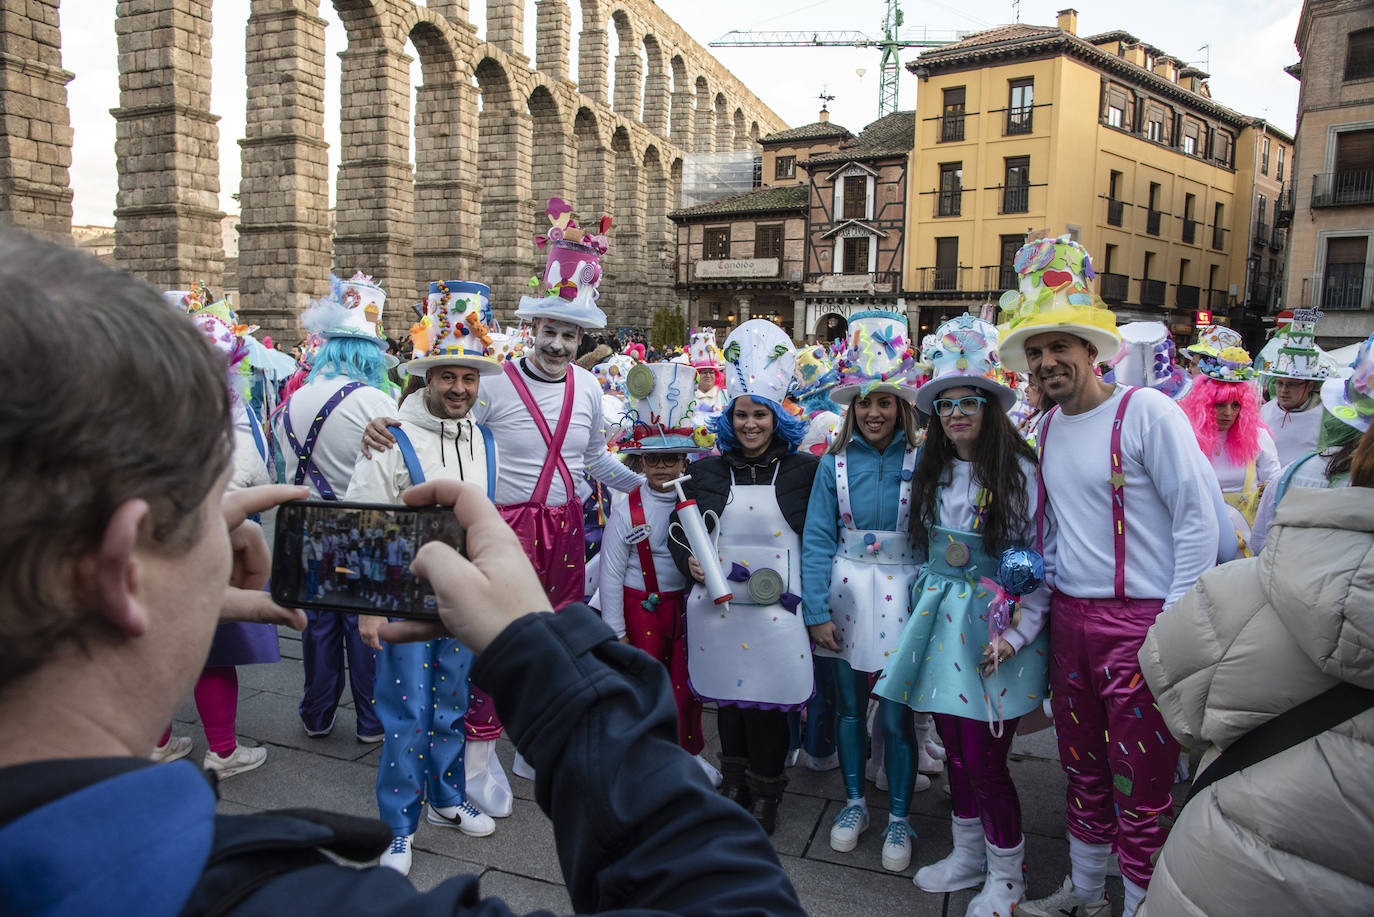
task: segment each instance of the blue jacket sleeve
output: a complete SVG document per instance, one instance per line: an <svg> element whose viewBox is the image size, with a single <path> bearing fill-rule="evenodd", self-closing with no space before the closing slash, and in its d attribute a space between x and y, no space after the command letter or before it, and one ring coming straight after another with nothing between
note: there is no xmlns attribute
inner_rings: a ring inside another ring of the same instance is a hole
<svg viewBox="0 0 1374 917"><path fill-rule="evenodd" d="M838 544L838 508L835 478L835 457L827 453L822 459L813 480L803 533L801 567L804 623L809 626L830 621L828 601L831 582L832 563Z"/></svg>

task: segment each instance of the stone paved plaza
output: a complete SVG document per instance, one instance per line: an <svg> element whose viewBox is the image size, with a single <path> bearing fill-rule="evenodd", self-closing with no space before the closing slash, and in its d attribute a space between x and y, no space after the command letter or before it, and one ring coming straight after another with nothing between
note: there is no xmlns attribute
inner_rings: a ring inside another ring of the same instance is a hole
<svg viewBox="0 0 1374 917"><path fill-rule="evenodd" d="M828 830L843 795L838 770L820 775L794 766L774 843L807 911L816 917L961 915L973 891L945 896L922 893L909 880L917 867L943 857L949 850L949 802L937 777L931 789L914 797L912 822L919 836L912 867L900 875L885 872L878 864L886 794L869 788L873 822L855 852L837 855L828 845ZM239 738L270 748L265 766L221 783L221 812L241 813L300 805L375 817L374 784L380 748L357 743L347 690L334 733L322 739L307 738L295 713L303 681L298 634L282 630L282 663L240 667ZM484 894L502 897L517 912L544 908L563 915L572 910L554 850L552 827L534 802L533 783L510 775L516 798L514 815L498 821L495 835L477 840L421 821L411 878L423 890L457 873L480 873ZM1013 768L1024 810L1031 895L1046 895L1068 871L1063 812L1064 780L1055 756L1052 732L1019 739L1013 751ZM202 758L206 745L192 701L179 711L177 732L195 738L194 761ZM708 758L718 759L713 713L707 710ZM1120 914L1120 879L1108 879L1108 893ZM508 771L514 753L508 739L501 739L499 754Z"/></svg>

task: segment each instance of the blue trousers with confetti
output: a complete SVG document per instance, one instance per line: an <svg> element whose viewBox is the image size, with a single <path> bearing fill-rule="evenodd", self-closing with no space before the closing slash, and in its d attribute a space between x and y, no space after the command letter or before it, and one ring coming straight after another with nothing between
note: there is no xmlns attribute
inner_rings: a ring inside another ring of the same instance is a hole
<svg viewBox="0 0 1374 917"><path fill-rule="evenodd" d="M416 833L423 801L438 806L453 806L465 801L465 721L469 700L469 673L475 654L454 638L421 643L385 644L378 656L373 703L385 733L377 782L379 814L397 836Z"/></svg>

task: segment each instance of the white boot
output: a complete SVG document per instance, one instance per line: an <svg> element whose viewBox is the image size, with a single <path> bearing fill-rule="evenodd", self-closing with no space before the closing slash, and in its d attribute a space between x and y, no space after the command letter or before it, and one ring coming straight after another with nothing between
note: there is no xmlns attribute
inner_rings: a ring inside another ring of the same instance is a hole
<svg viewBox="0 0 1374 917"><path fill-rule="evenodd" d="M525 760L517 749L511 770L516 776L533 781L536 775L535 769Z"/></svg>
<svg viewBox="0 0 1374 917"><path fill-rule="evenodd" d="M985 840L981 819L952 816L953 851L941 860L918 870L913 879L915 885L925 891L935 893L947 893L978 886L986 877Z"/></svg>
<svg viewBox="0 0 1374 917"><path fill-rule="evenodd" d="M466 795L468 800L486 815L499 818L511 815L513 808L513 792L495 750L496 741L492 740L483 742L468 741L465 750L465 761Z"/></svg>
<svg viewBox="0 0 1374 917"><path fill-rule="evenodd" d="M989 840L986 844L986 850L988 873L982 889L969 904L965 917L1012 917L1013 910L1025 895L1023 868L1024 838L1015 847L1007 849L995 847Z"/></svg>
<svg viewBox="0 0 1374 917"><path fill-rule="evenodd" d="M946 759L945 748L939 743L938 734L932 718L929 714L917 714L915 732L918 755L918 773L937 775L943 773L943 763Z"/></svg>

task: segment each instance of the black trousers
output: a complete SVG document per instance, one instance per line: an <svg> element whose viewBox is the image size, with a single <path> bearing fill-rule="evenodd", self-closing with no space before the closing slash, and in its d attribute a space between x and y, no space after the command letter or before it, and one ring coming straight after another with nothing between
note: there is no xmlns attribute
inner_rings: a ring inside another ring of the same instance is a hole
<svg viewBox="0 0 1374 917"><path fill-rule="evenodd" d="M761 710L722 705L718 709L718 731L721 742L722 755L748 759L750 770L758 776L772 778L780 777L784 770L790 742L786 713L775 710Z"/></svg>

